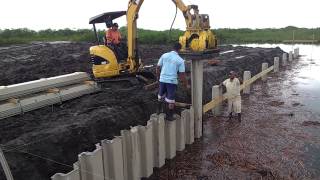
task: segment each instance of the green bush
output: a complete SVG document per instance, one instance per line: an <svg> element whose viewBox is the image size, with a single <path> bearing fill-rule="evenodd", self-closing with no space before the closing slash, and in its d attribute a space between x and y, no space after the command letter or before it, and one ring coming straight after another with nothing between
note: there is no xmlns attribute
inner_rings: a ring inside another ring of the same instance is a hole
<svg viewBox="0 0 320 180"><path fill-rule="evenodd" d="M314 34L316 42L320 43L320 28L313 29L301 28L290 26L284 28L276 29L266 28L268 29L250 29L246 28L238 29L230 29L226 28L213 30L220 44L241 43L280 43L286 40L293 40L293 33L296 40L312 40ZM29 43L35 41L64 41L87 42L95 42L94 32L90 29L80 29L76 30L66 29L55 30L49 29L38 31L22 28L24 29L8 29L0 30L0 46L14 44ZM178 40L183 33L183 31L177 29L162 31L147 30L143 29L138 29L138 41L142 44L164 44L173 42ZM126 26L119 29L125 38L127 32ZM99 31L99 37L102 38L105 32L103 31Z"/></svg>
<svg viewBox="0 0 320 180"><path fill-rule="evenodd" d="M220 43L281 43L284 41L293 39L293 32L294 34L294 39L297 40L312 40L313 38L313 34L315 35L315 39L319 44L320 36L320 28L315 29L299 28L291 26L288 27L279 29L269 29L271 28L265 29L220 29L214 30Z"/></svg>

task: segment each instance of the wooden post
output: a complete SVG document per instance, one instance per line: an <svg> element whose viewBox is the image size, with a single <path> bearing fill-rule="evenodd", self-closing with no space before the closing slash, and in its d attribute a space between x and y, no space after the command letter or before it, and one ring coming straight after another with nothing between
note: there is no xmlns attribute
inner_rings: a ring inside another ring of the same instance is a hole
<svg viewBox="0 0 320 180"><path fill-rule="evenodd" d="M93 152L84 152L80 154L79 155L78 157L80 165L80 174L81 180L104 180L104 174L103 161L102 150L100 146L97 146L97 149Z"/></svg>
<svg viewBox="0 0 320 180"><path fill-rule="evenodd" d="M4 171L5 175L7 180L13 180L13 176L12 175L8 164L6 160L3 152L0 146L0 162Z"/></svg>
<svg viewBox="0 0 320 180"><path fill-rule="evenodd" d="M152 175L153 171L153 164L154 166L153 157L154 159L153 150L153 125L152 120L149 120L146 126L138 126L138 131L140 143L141 155L140 154L141 162L141 177L145 178L149 178Z"/></svg>
<svg viewBox="0 0 320 180"><path fill-rule="evenodd" d="M285 66L283 67L287 66L287 61L288 57L287 59L287 53L283 53L282 60L282 66Z"/></svg>
<svg viewBox="0 0 320 180"><path fill-rule="evenodd" d="M244 83L251 78L251 72L249 71L244 71L243 79ZM243 94L250 94L251 86L252 85L249 85L243 89Z"/></svg>
<svg viewBox="0 0 320 180"><path fill-rule="evenodd" d="M216 85L212 87L212 100L218 98L222 98L222 88L218 85ZM218 105L218 106L213 109L212 110L213 115L216 116L220 115L221 114L220 110L221 112L221 104Z"/></svg>
<svg viewBox="0 0 320 180"><path fill-rule="evenodd" d="M103 160L105 177L106 179L123 180L124 180L124 174L123 165L124 167L123 161L123 157L122 150L123 152L122 145L122 137L116 137L112 140L102 140L101 142L103 154Z"/></svg>
<svg viewBox="0 0 320 180"><path fill-rule="evenodd" d="M74 169L70 172L65 174L63 173L57 173L52 176L51 175L51 180L80 180L80 175L79 164L75 165L77 164L72 165L74 166Z"/></svg>
<svg viewBox="0 0 320 180"><path fill-rule="evenodd" d="M165 124L165 149L166 159L173 159L176 155L176 120L172 121L167 121L166 119Z"/></svg>
<svg viewBox="0 0 320 180"><path fill-rule="evenodd" d="M295 48L294 51L294 59L298 59L299 57L299 48Z"/></svg>
<svg viewBox="0 0 320 180"><path fill-rule="evenodd" d="M268 63L262 63L262 71L264 71L268 69ZM267 75L263 75L265 76L262 76L261 80L264 81L268 80L267 79Z"/></svg>
<svg viewBox="0 0 320 180"><path fill-rule="evenodd" d="M176 150L179 151L183 151L185 148L186 140L185 142L186 136L185 132L186 130L185 131L186 124L186 120L185 116L183 116L182 111L181 116L181 118L178 118L176 121Z"/></svg>
<svg viewBox="0 0 320 180"><path fill-rule="evenodd" d="M291 50L289 53L289 62L292 62L293 60L293 52Z"/></svg>
<svg viewBox="0 0 320 180"><path fill-rule="evenodd" d="M134 127L130 129L132 130L122 130L121 133L123 145L123 152L124 172L124 179L127 180L139 180L141 177L141 170L140 151L138 133L137 127Z"/></svg>
<svg viewBox="0 0 320 180"><path fill-rule="evenodd" d="M150 116L153 121L153 151L154 149L153 153L154 157L153 161L154 163L154 167L161 168L165 163L165 119L165 114L159 114L161 115L154 114Z"/></svg>
<svg viewBox="0 0 320 180"><path fill-rule="evenodd" d="M193 116L193 109L191 106L190 110L184 110L181 114L182 117L180 118L185 118L185 126L186 144L191 145L189 144L193 144L194 140L194 118L190 117Z"/></svg>
<svg viewBox="0 0 320 180"><path fill-rule="evenodd" d="M202 101L203 93L202 95L203 89L203 62L199 60L192 60L191 67L191 75L192 95L192 105L194 112L194 116L193 114L195 126L195 138L201 138L202 136L202 114L203 112L202 107L203 109Z"/></svg>
<svg viewBox="0 0 320 180"><path fill-rule="evenodd" d="M275 57L274 60L274 72L279 72L279 62L280 64L279 60L280 61L279 58L280 57Z"/></svg>

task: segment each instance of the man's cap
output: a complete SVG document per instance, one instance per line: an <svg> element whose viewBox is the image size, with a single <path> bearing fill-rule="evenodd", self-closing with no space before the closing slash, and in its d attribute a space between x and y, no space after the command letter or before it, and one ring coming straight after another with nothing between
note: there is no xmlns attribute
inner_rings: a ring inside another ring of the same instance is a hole
<svg viewBox="0 0 320 180"><path fill-rule="evenodd" d="M235 71L231 71L230 70L229 75L236 75Z"/></svg>

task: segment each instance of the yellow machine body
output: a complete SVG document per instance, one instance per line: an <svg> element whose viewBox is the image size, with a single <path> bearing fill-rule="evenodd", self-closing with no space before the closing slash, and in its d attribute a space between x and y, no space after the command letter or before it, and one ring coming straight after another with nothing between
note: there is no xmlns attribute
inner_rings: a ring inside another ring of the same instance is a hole
<svg viewBox="0 0 320 180"><path fill-rule="evenodd" d="M204 51L209 49L213 49L217 48L217 42L216 38L214 34L211 30L195 31L191 31L187 30L184 34L184 35L179 38L179 42L182 46L182 51L185 51L190 50L195 52L199 52Z"/></svg>
<svg viewBox="0 0 320 180"><path fill-rule="evenodd" d="M122 12L122 15L126 15L127 21L127 52L128 56L124 59L118 59L111 47L103 45L98 45L90 47L90 53L93 64L93 73L96 78L105 78L117 76L123 74L131 74L139 71L140 63L137 46L137 23L138 13L142 4L143 4L144 0L129 0L128 9ZM182 51L188 52L191 51L191 53L195 52L199 53L209 50L213 50L217 49L217 41L213 32L211 31L209 17L207 14L199 14L198 5L185 5L182 0L172 0L178 9L182 11L186 24L186 30L183 36L179 37L179 41L182 46ZM120 17L121 13L110 13L105 13L92 18L90 22L94 27L95 33L98 38L94 23L106 23L111 20Z"/></svg>
<svg viewBox="0 0 320 180"><path fill-rule="evenodd" d="M90 47L90 52L92 62L93 61L101 60L100 61L99 65L95 65L94 63L92 68L94 77L99 78L110 77L117 76L122 74L135 72L135 63L130 61L124 60L122 61L125 63L119 63L119 61L116 56L113 50L110 48L104 45L96 45L98 46L94 46Z"/></svg>
<svg viewBox="0 0 320 180"><path fill-rule="evenodd" d="M139 61L139 57L137 53L137 46L136 42L137 32L137 21L139 9L143 2L143 0L130 0L129 3L128 8L126 12L128 32L127 37L127 45L128 49L127 50L128 56L124 59L118 59L115 53L112 48L104 45L98 45L90 47L90 52L91 60L93 63L92 71L95 78L108 78L118 76L124 74L132 74L137 72L140 66ZM95 17L93 18L98 19L102 17L106 19L112 17L106 13L100 16Z"/></svg>
<svg viewBox="0 0 320 180"><path fill-rule="evenodd" d="M211 31L210 26L210 22L209 15L205 14L199 14L199 10L197 5L185 5L182 0L172 0L176 5L182 12L185 19L186 26L186 30L184 34L184 35L179 38L179 41L182 46L182 51L201 52L203 52L209 50L213 50L217 49L217 41L215 36L213 32Z"/></svg>

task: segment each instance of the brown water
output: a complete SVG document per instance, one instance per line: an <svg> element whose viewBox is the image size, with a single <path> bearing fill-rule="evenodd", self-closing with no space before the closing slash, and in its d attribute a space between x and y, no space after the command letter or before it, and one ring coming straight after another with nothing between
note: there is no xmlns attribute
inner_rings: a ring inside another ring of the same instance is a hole
<svg viewBox="0 0 320 180"><path fill-rule="evenodd" d="M320 71L320 46L314 47L306 45L299 45L302 56L299 61L294 62L284 70L284 69L278 74L270 74L267 83L258 82L253 85L253 93L249 96L243 96L243 115L242 122L238 123L236 119L229 121L225 116L217 117L206 117L204 123L204 131L203 138L198 140L183 152L178 153L176 158L170 162L150 179L247 179L320 179L320 82L320 78L318 75ZM292 46L278 45L286 51L291 50ZM264 47L270 47L274 45L258 45Z"/></svg>

